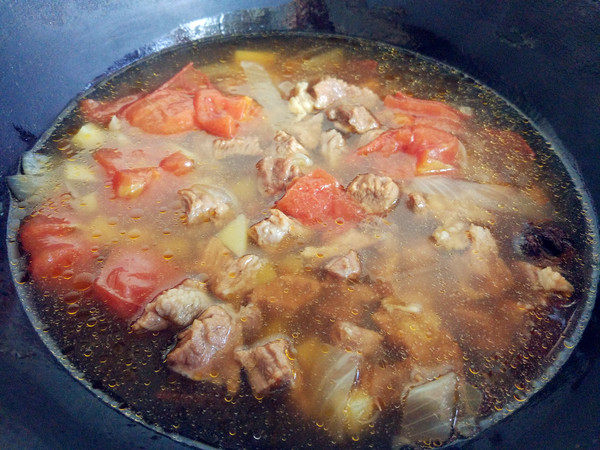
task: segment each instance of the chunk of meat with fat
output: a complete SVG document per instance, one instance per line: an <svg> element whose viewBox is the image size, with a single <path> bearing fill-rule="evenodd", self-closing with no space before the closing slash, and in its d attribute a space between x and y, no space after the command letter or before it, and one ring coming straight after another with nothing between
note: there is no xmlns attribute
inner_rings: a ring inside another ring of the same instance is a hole
<svg viewBox="0 0 600 450"><path fill-rule="evenodd" d="M238 137L230 139L215 139L213 142L213 156L218 160L236 156L252 156L261 155L264 153L256 136L249 136L245 137Z"/></svg>
<svg viewBox="0 0 600 450"><path fill-rule="evenodd" d="M171 326L182 327L190 325L197 316L203 311L215 303L215 300L208 294L205 283L194 279L186 279L183 283L158 295L153 301L146 305L145 310L141 317L131 327L136 330L145 329L155 331L166 329Z"/></svg>
<svg viewBox="0 0 600 450"><path fill-rule="evenodd" d="M311 151L317 148L320 143L320 136L322 131L324 119L324 113L319 113L317 114L312 114L305 117L301 120L288 125L285 127L285 131L289 133L295 137L307 150Z"/></svg>
<svg viewBox="0 0 600 450"><path fill-rule="evenodd" d="M335 167L338 165L347 149L346 142L340 132L334 129L331 129L321 134L321 142L320 151L322 156L323 156L330 166Z"/></svg>
<svg viewBox="0 0 600 450"><path fill-rule="evenodd" d="M302 119L313 111L314 107L314 100L312 96L307 92L308 86L308 82L304 81L302 82L298 82L295 87L295 95L290 98L288 102L288 106L291 112L296 115L298 121Z"/></svg>
<svg viewBox="0 0 600 450"><path fill-rule="evenodd" d="M338 101L343 99L344 102L350 104L359 104L369 108L375 106L379 100L378 96L374 92L369 89L349 84L342 80L337 78L327 77L314 85L313 89L315 101L313 106L317 109L325 109L331 106Z"/></svg>
<svg viewBox="0 0 600 450"><path fill-rule="evenodd" d="M167 356L167 363L172 370L195 381L208 381L220 385L225 385L228 391L234 393L239 390L240 380L240 366L234 357L234 350L243 344L242 333L242 328L239 321L229 312L221 306L211 306L187 328L178 335L178 341L176 346Z"/></svg>
<svg viewBox="0 0 600 450"><path fill-rule="evenodd" d="M189 188L179 190L178 193L183 202L184 207L188 224L218 221L227 216L233 211L234 203L233 197L224 189L220 187L201 184L195 184Z"/></svg>
<svg viewBox="0 0 600 450"><path fill-rule="evenodd" d="M279 389L293 386L295 378L295 369L293 364L293 360L288 357L290 350L290 344L286 339L279 338L261 345L257 345L248 349L242 349L236 350L235 355L236 360L240 363L246 372L251 387L253 392L256 397L262 397Z"/></svg>
<svg viewBox="0 0 600 450"><path fill-rule="evenodd" d="M538 267L526 262L519 262L518 267L522 270L518 271L523 275L530 286L535 290L562 294L568 297L573 293L574 289L571 283L560 273L549 266L544 268Z"/></svg>
<svg viewBox="0 0 600 450"><path fill-rule="evenodd" d="M279 156L283 157L287 157L293 155L297 153L308 155L306 148L293 136L286 132L282 130L278 130L275 134L274 139L276 146L275 153Z"/></svg>
<svg viewBox="0 0 600 450"><path fill-rule="evenodd" d="M368 109L361 105L347 105L343 104L337 107L327 110L326 114L329 120L333 121L335 126L342 131L347 132L352 132L362 134L380 127L379 123L375 117L370 113Z"/></svg>
<svg viewBox="0 0 600 450"><path fill-rule="evenodd" d="M308 231L301 223L285 214L277 209L271 209L269 217L251 226L248 232L251 239L261 247L271 247L281 243L282 240L289 236L300 236L306 234Z"/></svg>
<svg viewBox="0 0 600 450"><path fill-rule="evenodd" d="M273 195L284 191L289 183L295 178L301 176L303 173L300 167L295 162L297 161L292 157L279 157L267 156L259 161L256 165L258 172L259 184L259 188L262 193L266 195Z"/></svg>
<svg viewBox="0 0 600 450"><path fill-rule="evenodd" d="M398 200L400 192L398 185L390 178L385 176L379 176L370 173L357 175L347 187L347 193L359 203L368 214L385 214L394 207Z"/></svg>
<svg viewBox="0 0 600 450"><path fill-rule="evenodd" d="M207 284L209 288L216 296L225 301L236 304L240 304L243 300L245 295L252 291L258 282L256 278L257 273L262 269L265 263L264 259L256 255L249 254L236 258L226 246L217 238L212 238L205 247L200 263L200 267L208 276Z"/></svg>
<svg viewBox="0 0 600 450"><path fill-rule="evenodd" d="M467 231L467 226L464 222L458 221L454 221L444 225L440 225L434 232L432 235L436 245L449 251L456 250L463 250L469 247L470 243L469 237Z"/></svg>
<svg viewBox="0 0 600 450"><path fill-rule="evenodd" d="M355 280L359 278L361 274L361 263L358 255L355 250L351 250L347 253L333 258L326 264L324 268L327 274L336 278L352 280Z"/></svg>
<svg viewBox="0 0 600 450"><path fill-rule="evenodd" d="M354 324L346 321L337 321L332 327L332 342L337 345L344 348L358 353L365 357L369 357L378 352L383 341L383 336L377 332Z"/></svg>

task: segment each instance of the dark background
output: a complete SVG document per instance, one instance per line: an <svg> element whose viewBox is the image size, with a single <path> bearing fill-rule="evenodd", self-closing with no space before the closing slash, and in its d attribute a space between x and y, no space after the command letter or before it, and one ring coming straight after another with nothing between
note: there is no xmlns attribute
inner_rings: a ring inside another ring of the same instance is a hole
<svg viewBox="0 0 600 450"><path fill-rule="evenodd" d="M248 30L301 29L350 34L390 42L419 52L458 67L498 91L528 115L548 137L565 146L574 157L597 205L600 201L600 157L600 2L579 0L534 2L514 1L419 1L219 0L192 1L184 0L66 1L38 0L23 2L0 0L0 176L16 173L19 157L50 125L65 106L99 76L162 47L194 37ZM174 448L181 445L121 415L98 399L66 371L47 350L28 321L16 297L5 256L0 269L0 448ZM471 449L541 449L600 448L600 324L598 306L586 331L567 364L546 387L517 412L463 447ZM3 179L0 191L2 231L5 235L8 198ZM208 17L196 27L180 28L181 24Z"/></svg>

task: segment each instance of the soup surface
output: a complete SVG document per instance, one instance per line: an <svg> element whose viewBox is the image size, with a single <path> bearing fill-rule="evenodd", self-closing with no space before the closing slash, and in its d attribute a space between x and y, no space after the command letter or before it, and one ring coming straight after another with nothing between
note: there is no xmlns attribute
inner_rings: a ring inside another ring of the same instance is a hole
<svg viewBox="0 0 600 450"><path fill-rule="evenodd" d="M437 446L470 436L512 411L548 380L587 304L586 225L581 203L560 160L530 123L489 90L463 74L408 53L367 42L300 36L278 36L188 44L141 61L97 85L63 116L41 144L23 157L23 173L8 179L16 200L11 211L15 249L20 262L14 273L30 313L58 356L93 388L107 394L111 404L161 430L220 447L344 447Z"/></svg>

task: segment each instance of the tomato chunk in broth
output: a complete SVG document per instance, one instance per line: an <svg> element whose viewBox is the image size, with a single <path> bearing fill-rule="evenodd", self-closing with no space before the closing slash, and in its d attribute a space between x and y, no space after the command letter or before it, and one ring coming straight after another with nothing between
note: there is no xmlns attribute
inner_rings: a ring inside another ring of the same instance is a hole
<svg viewBox="0 0 600 450"><path fill-rule="evenodd" d="M499 98L464 75L409 54L367 43L355 45L342 40L281 37L183 47L139 64L92 90L38 152L49 161L44 166L23 175L26 184L43 179L45 188L19 198L20 227L17 235L36 306L58 348L70 348L69 359L97 386L124 401L147 422L192 439L225 447L344 447L437 446L472 436L494 413L522 401L535 389L529 383L544 372L566 324L583 297L581 280L575 274L577 241L544 172L551 150L544 140Z"/></svg>

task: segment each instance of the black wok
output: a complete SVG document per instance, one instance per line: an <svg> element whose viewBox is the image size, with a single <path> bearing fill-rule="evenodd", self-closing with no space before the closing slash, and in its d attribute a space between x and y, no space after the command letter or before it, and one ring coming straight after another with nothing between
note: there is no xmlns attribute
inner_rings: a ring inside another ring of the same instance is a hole
<svg viewBox="0 0 600 450"><path fill-rule="evenodd" d="M101 0L51 2L34 0L26 2L0 2L0 143L3 159L0 176L16 173L20 154L31 146L72 98L87 87L94 78L169 44L204 35L280 29L296 29L339 33L367 37L408 48L458 67L496 90L528 115L543 133L570 151L596 205L600 203L600 159L596 153L600 137L600 3L589 0L559 0L551 2L493 1L480 2L450 1L349 0L344 2L331 0L188 1L130 0L123 2ZM174 448L185 446L131 420L104 403L71 376L47 350L26 317L12 284L7 257L3 255L0 268L0 448ZM469 449L507 448L599 448L600 440L600 308L598 304L581 341L565 365L545 388L507 419L462 446ZM3 184L1 191L2 234L6 234L7 190ZM210 18L185 28L179 25L204 18Z"/></svg>

